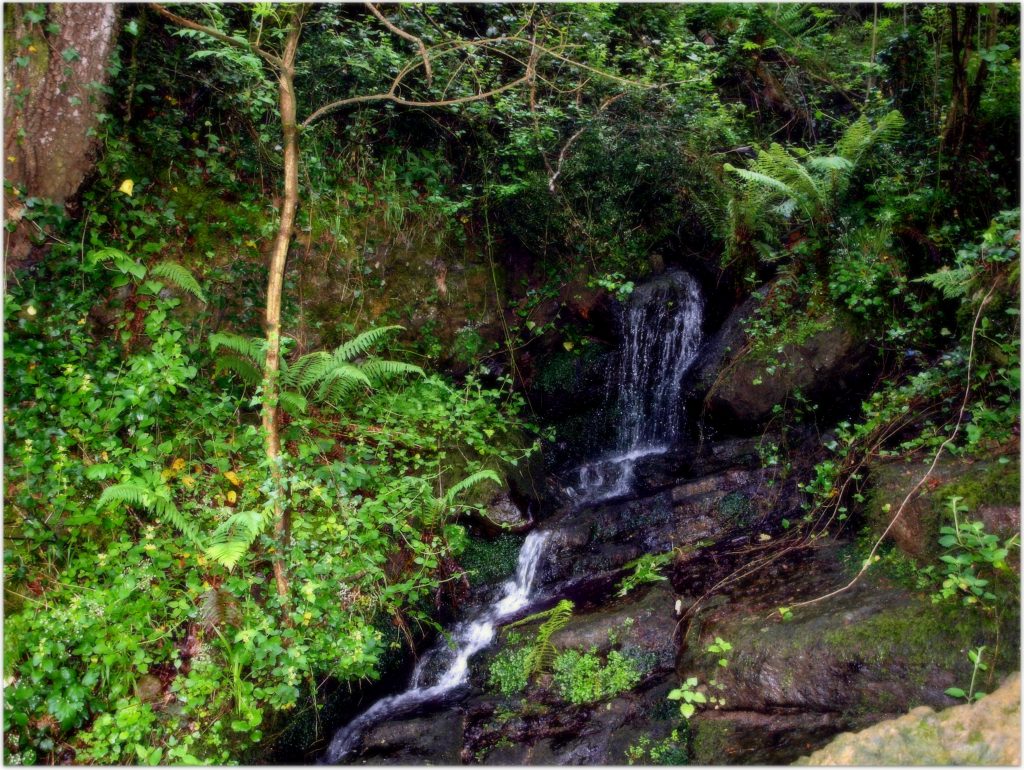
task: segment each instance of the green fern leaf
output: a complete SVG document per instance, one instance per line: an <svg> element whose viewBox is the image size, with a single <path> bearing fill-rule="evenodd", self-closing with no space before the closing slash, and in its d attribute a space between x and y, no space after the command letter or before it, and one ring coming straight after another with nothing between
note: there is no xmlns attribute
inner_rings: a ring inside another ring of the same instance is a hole
<svg viewBox="0 0 1024 770"><path fill-rule="evenodd" d="M149 271L150 275L164 278L179 288L191 294L205 304L206 298L198 282L189 270L180 264L169 262L162 262L151 267Z"/></svg>
<svg viewBox="0 0 1024 770"><path fill-rule="evenodd" d="M271 518L271 508L260 511L245 510L237 512L231 516L214 531L205 550L207 557L230 570L234 568L242 557L247 553L252 544L267 527Z"/></svg>
<svg viewBox="0 0 1024 770"><path fill-rule="evenodd" d="M533 676L538 674L550 667L557 654L557 649L550 640L552 636L567 625L572 616L574 605L573 601L563 599L557 604L547 610L529 616L507 626L506 630L534 623L540 620L544 621L540 626L527 654L525 665L528 675Z"/></svg>
<svg viewBox="0 0 1024 770"><path fill-rule="evenodd" d="M169 497L169 490L161 490L162 494L138 483L122 483L105 488L98 499L98 507L102 508L112 503L119 502L145 509L155 514L158 518L175 527L191 541L193 545L202 551L203 545L198 530L185 516L180 513Z"/></svg>
<svg viewBox="0 0 1024 770"><path fill-rule="evenodd" d="M215 333L210 336L209 341L211 348L211 352L215 353L220 348L226 348L248 359L258 365L262 365L266 349L266 341L261 338L248 338L228 333Z"/></svg>
<svg viewBox="0 0 1024 770"><path fill-rule="evenodd" d="M366 331L335 349L333 355L336 361L343 362L350 361L364 353L386 336L395 331L404 330L403 326L396 325L379 327Z"/></svg>
<svg viewBox="0 0 1024 770"><path fill-rule="evenodd" d="M397 361L375 359L362 365L361 369L372 382L381 383L405 374L410 374L422 377L426 376L422 368L416 365Z"/></svg>
<svg viewBox="0 0 1024 770"><path fill-rule="evenodd" d="M288 413L297 416L305 413L308 408L308 403L307 399L297 392L288 390L282 390L279 395L279 403Z"/></svg>
<svg viewBox="0 0 1024 770"><path fill-rule="evenodd" d="M483 469L468 476L450 487L445 494L443 499L446 506L451 506L459 495L463 492L485 481L491 481L501 487L502 482L501 478L493 470L487 469Z"/></svg>
<svg viewBox="0 0 1024 770"><path fill-rule="evenodd" d="M216 357L215 372L227 371L235 373L246 384L252 386L260 384L263 378L262 371L248 359L239 355L228 354Z"/></svg>

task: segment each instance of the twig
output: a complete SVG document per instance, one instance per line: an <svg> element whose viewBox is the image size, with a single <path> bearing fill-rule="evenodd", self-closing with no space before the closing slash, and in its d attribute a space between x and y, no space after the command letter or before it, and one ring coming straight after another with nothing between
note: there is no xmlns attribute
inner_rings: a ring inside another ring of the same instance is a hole
<svg viewBox="0 0 1024 770"><path fill-rule="evenodd" d="M390 31L401 38L413 43L418 47L423 63L426 82L429 85L432 79L432 71L429 56L425 45L422 39L398 27L391 22L373 4L367 1L366 5L372 14Z"/></svg>

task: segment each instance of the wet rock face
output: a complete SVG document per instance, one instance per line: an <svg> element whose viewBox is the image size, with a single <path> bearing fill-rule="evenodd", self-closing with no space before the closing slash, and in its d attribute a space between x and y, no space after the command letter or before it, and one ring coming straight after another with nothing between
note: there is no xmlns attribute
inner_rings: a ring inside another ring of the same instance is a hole
<svg viewBox="0 0 1024 770"><path fill-rule="evenodd" d="M859 402L857 395L870 380L874 370L874 355L848 322L841 319L809 319L809 323L822 329L799 342L784 345L771 362L751 350L744 326L771 289L769 285L763 287L734 309L706 342L689 375L688 401L703 412L704 425L725 434L751 435L759 431L772 416L774 406L781 405L797 390L819 407L819 414L835 416Z"/></svg>
<svg viewBox="0 0 1024 770"><path fill-rule="evenodd" d="M928 707L919 707L902 717L881 722L858 733L844 733L824 748L800 759L796 764L823 765L980 765L1019 766L1021 762L1021 701L1020 676L1018 672L1009 677L996 691L973 704L956 706L937 713Z"/></svg>
<svg viewBox="0 0 1024 770"><path fill-rule="evenodd" d="M641 483L664 482L673 477L697 476L691 480L673 484L639 497L577 509L569 507L551 518L556 533L539 577L542 585L574 580L586 581L616 570L645 554L657 554L676 548L690 549L700 542L717 540L732 532L785 516L796 502L788 487L767 487L770 473L760 468L753 441L733 441L704 447L699 455L677 460L676 471L671 475L663 469L637 469L637 476Z"/></svg>
<svg viewBox="0 0 1024 770"><path fill-rule="evenodd" d="M463 738L464 716L459 710L452 710L411 719L390 721L378 724L363 737L363 748L357 764L406 765L425 764L460 764Z"/></svg>

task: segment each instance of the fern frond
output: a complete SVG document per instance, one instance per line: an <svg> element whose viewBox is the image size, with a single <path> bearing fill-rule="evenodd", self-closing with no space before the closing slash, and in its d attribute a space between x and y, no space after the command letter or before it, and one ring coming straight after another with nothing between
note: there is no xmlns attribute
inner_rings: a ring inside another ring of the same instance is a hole
<svg viewBox="0 0 1024 770"><path fill-rule="evenodd" d="M727 163L724 167L726 171L732 172L749 183L766 187L778 192L789 197L795 197L795 192L789 185L782 181L766 174L759 172L735 167Z"/></svg>
<svg viewBox="0 0 1024 770"><path fill-rule="evenodd" d="M155 514L158 518L175 527L196 547L202 551L203 547L198 530L176 507L169 497L169 491L163 490L166 494L161 494L147 487L137 483L123 483L108 487L102 491L97 505L102 508L112 503L121 502L129 505L143 508Z"/></svg>
<svg viewBox="0 0 1024 770"><path fill-rule="evenodd" d="M348 362L363 354L384 337L392 332L405 329L399 325L391 325L367 330L351 340L344 343L334 350L332 354L337 362Z"/></svg>
<svg viewBox="0 0 1024 770"><path fill-rule="evenodd" d="M279 394L279 403L289 414L296 415L304 414L308 408L308 403L307 399L297 392L288 390L282 390Z"/></svg>
<svg viewBox="0 0 1024 770"><path fill-rule="evenodd" d="M198 282L189 270L182 265L172 262L162 262L150 268L149 274L165 279L187 293L191 294L205 304L206 298Z"/></svg>
<svg viewBox="0 0 1024 770"><path fill-rule="evenodd" d="M247 358L232 353L216 357L215 373L226 371L235 373L245 384L253 386L260 384L263 378L262 371Z"/></svg>
<svg viewBox="0 0 1024 770"><path fill-rule="evenodd" d="M333 363L334 359L331 355L323 351L317 351L303 356L290 365L282 364L281 386L304 391L309 389L323 378L324 374Z"/></svg>
<svg viewBox="0 0 1024 770"><path fill-rule="evenodd" d="M564 599L549 609L529 616L505 627L509 629L533 623L543 619L544 621L538 629L536 636L530 646L526 659L525 665L528 675L533 676L550 667L557 654L557 650L551 641L551 637L569 623L574 609L574 602Z"/></svg>
<svg viewBox="0 0 1024 770"><path fill-rule="evenodd" d="M210 588L201 595L200 602L200 613L203 624L206 628L212 630L225 624L237 627L241 623L242 615L236 597L224 588Z"/></svg>
<svg viewBox="0 0 1024 770"><path fill-rule="evenodd" d="M815 170L822 171L842 173L851 171L854 166L852 161L839 155L830 155L828 156L813 157L808 160L808 165Z"/></svg>
<svg viewBox="0 0 1024 770"><path fill-rule="evenodd" d="M463 492L485 481L492 481L501 487L502 482L501 478L493 470L487 469L483 469L468 476L450 487L445 494L443 499L445 506L451 506L459 495Z"/></svg>
<svg viewBox="0 0 1024 770"><path fill-rule="evenodd" d="M228 333L215 333L210 336L209 340L211 352L215 353L220 348L226 348L248 359L257 365L261 365L266 352L266 341L261 338L250 338Z"/></svg>
<svg viewBox="0 0 1024 770"><path fill-rule="evenodd" d="M940 291L946 299L956 299L965 297L975 276L975 270L973 266L966 265L956 268L943 267L938 271L924 276L913 281L917 283L925 283Z"/></svg>
<svg viewBox="0 0 1024 770"><path fill-rule="evenodd" d="M862 115L848 127L837 142L834 149L835 154L848 160L853 163L857 161L870 140L871 132L871 126L866 116Z"/></svg>
<svg viewBox="0 0 1024 770"><path fill-rule="evenodd" d="M219 526L210 537L208 545L205 550L207 557L230 570L232 570L267 526L271 518L268 512L273 509L266 509L262 511L245 510L235 513Z"/></svg>
<svg viewBox="0 0 1024 770"><path fill-rule="evenodd" d="M335 405L341 404L361 385L369 389L372 385L369 379L358 366L346 363L340 365L333 360L320 379L317 394L319 400Z"/></svg>
<svg viewBox="0 0 1024 770"><path fill-rule="evenodd" d="M360 367L370 380L376 383L381 383L404 374L412 374L422 377L426 376L422 368L416 365L398 361L375 359L364 364Z"/></svg>

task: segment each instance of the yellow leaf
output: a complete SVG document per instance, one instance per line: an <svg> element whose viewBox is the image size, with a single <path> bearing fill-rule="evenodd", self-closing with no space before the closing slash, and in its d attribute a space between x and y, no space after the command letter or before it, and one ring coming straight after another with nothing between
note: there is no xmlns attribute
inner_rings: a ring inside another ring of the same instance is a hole
<svg viewBox="0 0 1024 770"><path fill-rule="evenodd" d="M134 183L131 178L123 180L119 188L118 187L119 191L131 197L133 193Z"/></svg>
<svg viewBox="0 0 1024 770"><path fill-rule="evenodd" d="M193 477L189 476L182 477L182 482L187 488L191 488L195 483Z"/></svg>
<svg viewBox="0 0 1024 770"><path fill-rule="evenodd" d="M238 475L233 471L228 471L223 474L228 481L233 485L237 487L241 486L242 482Z"/></svg>
<svg viewBox="0 0 1024 770"><path fill-rule="evenodd" d="M566 351L572 351L574 347L574 343L571 341L565 341L564 343L563 341L563 346Z"/></svg>
<svg viewBox="0 0 1024 770"><path fill-rule="evenodd" d="M235 504L237 500L237 496L236 491L232 490L227 493L227 500L229 504Z"/></svg>
<svg viewBox="0 0 1024 770"><path fill-rule="evenodd" d="M183 458L178 457L173 461L171 465L171 469L176 472L179 472L185 468L186 462Z"/></svg>

